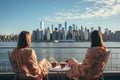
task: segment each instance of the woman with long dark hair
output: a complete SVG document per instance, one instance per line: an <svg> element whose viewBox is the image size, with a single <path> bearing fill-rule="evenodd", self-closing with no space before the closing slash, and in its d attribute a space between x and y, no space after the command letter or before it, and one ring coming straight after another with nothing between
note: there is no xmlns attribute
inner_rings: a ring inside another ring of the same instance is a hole
<svg viewBox="0 0 120 80"><path fill-rule="evenodd" d="M101 32L97 31L99 30L93 30L95 31L91 32L91 47L89 48L88 49L82 61L83 62L78 62L75 58L71 58L67 60L67 62L71 68L72 69L67 72L66 71L66 75L70 78L74 78L78 80L91 80L95 78L98 78L102 73L104 69L106 64L109 57L110 50L109 52L108 50L105 46L103 41Z"/></svg>
<svg viewBox="0 0 120 80"><path fill-rule="evenodd" d="M18 78L22 79L31 80L42 80L43 76L46 76L44 75L48 74L47 67L51 64L47 61L48 60L44 58L39 62L37 62L37 57L35 53L34 49L30 48L31 40L31 36L29 32L27 31L22 31L19 35L18 44L17 42L17 47L13 49L12 53L10 54L10 58L14 71L17 76L16 80L18 80Z"/></svg>

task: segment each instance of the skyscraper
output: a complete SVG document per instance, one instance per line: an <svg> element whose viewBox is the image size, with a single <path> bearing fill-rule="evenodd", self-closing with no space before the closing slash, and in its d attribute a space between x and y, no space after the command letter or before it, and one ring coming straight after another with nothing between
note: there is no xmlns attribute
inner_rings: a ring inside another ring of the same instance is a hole
<svg viewBox="0 0 120 80"><path fill-rule="evenodd" d="M62 29L62 24L58 24L58 31L61 31Z"/></svg>
<svg viewBox="0 0 120 80"><path fill-rule="evenodd" d="M65 27L65 31L67 31L67 22L65 22L64 29Z"/></svg>
<svg viewBox="0 0 120 80"><path fill-rule="evenodd" d="M98 31L102 32L101 31L101 28L102 27L98 26Z"/></svg>
<svg viewBox="0 0 120 80"><path fill-rule="evenodd" d="M76 30L76 24L72 24L73 30Z"/></svg>
<svg viewBox="0 0 120 80"><path fill-rule="evenodd" d="M40 24L40 30L44 30L44 21L41 21Z"/></svg>
<svg viewBox="0 0 120 80"><path fill-rule="evenodd" d="M94 27L91 27L91 32L95 31L94 30Z"/></svg>
<svg viewBox="0 0 120 80"><path fill-rule="evenodd" d="M64 23L64 29L65 33L64 36L65 34L64 40L66 40L68 28L67 30L67 22Z"/></svg>
<svg viewBox="0 0 120 80"><path fill-rule="evenodd" d="M54 27L52 23L50 30L50 33L53 33L54 29Z"/></svg>
<svg viewBox="0 0 120 80"><path fill-rule="evenodd" d="M48 26L47 31L47 40L50 40L50 30Z"/></svg>

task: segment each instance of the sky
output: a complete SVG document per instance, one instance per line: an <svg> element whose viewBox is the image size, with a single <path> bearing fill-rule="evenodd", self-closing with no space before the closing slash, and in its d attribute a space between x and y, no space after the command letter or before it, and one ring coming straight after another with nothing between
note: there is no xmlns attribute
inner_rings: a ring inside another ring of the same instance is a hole
<svg viewBox="0 0 120 80"><path fill-rule="evenodd" d="M119 30L120 30L120 0L0 0L0 33L1 35L8 34L13 34L11 33L18 34L23 30L30 31L32 34L32 31L38 29L40 26L40 21L44 21L45 25L46 28L51 26L52 24L56 27L60 24L64 25L64 22L67 21L68 25L76 24L79 29L81 25L90 29L90 27L94 27L94 29L97 29L99 25L102 29L102 31L104 31L106 27L107 28L113 32Z"/></svg>

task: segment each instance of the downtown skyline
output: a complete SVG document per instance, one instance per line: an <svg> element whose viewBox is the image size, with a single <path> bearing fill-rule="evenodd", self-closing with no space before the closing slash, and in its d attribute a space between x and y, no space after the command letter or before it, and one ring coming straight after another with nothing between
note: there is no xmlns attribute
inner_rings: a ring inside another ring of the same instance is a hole
<svg viewBox="0 0 120 80"><path fill-rule="evenodd" d="M31 32L32 34L32 31L38 29L36 28L40 28L40 22L42 19L45 23L45 28L49 27L53 24L56 27L58 27L58 24L64 24L65 21L67 21L68 25L76 24L79 28L82 24L83 27L88 27L86 28L90 29L90 27L94 27L94 29L97 29L98 26L102 26L101 27L103 31L105 28L111 29L109 30L115 31L120 30L120 0L51 0L53 1L49 0L0 0L0 11L1 9L0 18L0 34L12 34L10 33L19 34L22 30L26 30Z"/></svg>

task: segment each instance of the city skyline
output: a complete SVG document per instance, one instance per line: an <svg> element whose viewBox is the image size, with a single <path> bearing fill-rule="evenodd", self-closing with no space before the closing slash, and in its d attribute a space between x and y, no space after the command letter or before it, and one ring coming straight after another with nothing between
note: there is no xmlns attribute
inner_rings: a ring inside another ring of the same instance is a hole
<svg viewBox="0 0 120 80"><path fill-rule="evenodd" d="M90 29L90 27L94 27L96 29L99 27L97 26L101 26L102 30L106 29L104 28L109 28L110 30L115 31L120 30L120 0L51 0L53 1L49 0L0 0L0 11L1 9L0 18L0 34L10 34L12 33L17 34L24 30L30 31L32 34L32 31L38 29L36 28L40 28L40 22L42 19L45 23L45 26L46 28L51 26L53 24L56 28L58 25L59 24L64 24L65 21L67 21L68 25L76 24L79 28L82 24L83 27L88 27L86 28Z"/></svg>

